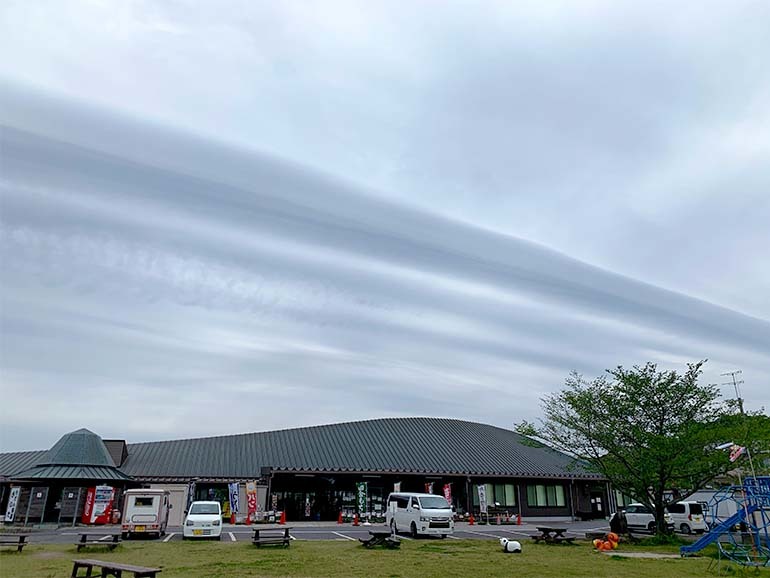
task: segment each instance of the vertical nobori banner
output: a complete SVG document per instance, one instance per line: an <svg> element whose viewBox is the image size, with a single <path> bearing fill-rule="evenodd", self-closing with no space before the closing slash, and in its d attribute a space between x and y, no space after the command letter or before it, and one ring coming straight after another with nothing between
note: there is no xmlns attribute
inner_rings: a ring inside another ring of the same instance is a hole
<svg viewBox="0 0 770 578"><path fill-rule="evenodd" d="M451 483L446 483L443 487L443 495L451 507L452 504Z"/></svg>
<svg viewBox="0 0 770 578"><path fill-rule="evenodd" d="M188 491L187 498L186 511L189 511L190 507L192 503L195 499L196 485L194 481L190 481L188 485Z"/></svg>
<svg viewBox="0 0 770 578"><path fill-rule="evenodd" d="M486 491L486 484L477 485L477 489L479 498L480 512L486 514L488 510Z"/></svg>
<svg viewBox="0 0 770 578"><path fill-rule="evenodd" d="M368 482L356 482L357 494L357 498L356 502L359 515L363 515L367 511L368 495Z"/></svg>
<svg viewBox="0 0 770 578"><path fill-rule="evenodd" d="M229 490L229 494L230 510L231 514L239 514L239 483L235 482L236 483L229 483L228 486Z"/></svg>
<svg viewBox="0 0 770 578"><path fill-rule="evenodd" d="M394 492L397 493L401 492L401 482L398 482L394 483Z"/></svg>
<svg viewBox="0 0 770 578"><path fill-rule="evenodd" d="M18 503L21 490L21 487L17 486L11 488L9 498L5 515L4 521L9 523L14 522L16 510Z"/></svg>
<svg viewBox="0 0 770 578"><path fill-rule="evenodd" d="M249 519L253 520L256 514L257 510L257 487L256 482L252 481L246 483L247 511Z"/></svg>
<svg viewBox="0 0 770 578"><path fill-rule="evenodd" d="M430 494L434 493L433 492L434 483L432 482L427 482L429 483L425 483L425 493Z"/></svg>

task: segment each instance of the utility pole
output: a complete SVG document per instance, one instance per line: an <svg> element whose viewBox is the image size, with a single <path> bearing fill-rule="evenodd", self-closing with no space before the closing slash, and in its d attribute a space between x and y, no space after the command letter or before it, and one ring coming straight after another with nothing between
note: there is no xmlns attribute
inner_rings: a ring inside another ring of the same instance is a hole
<svg viewBox="0 0 770 578"><path fill-rule="evenodd" d="M739 386L745 382L741 379L737 381L736 376L742 374L742 370L735 370L737 371L728 372L720 374L722 376L730 376L732 379L732 381L723 383L722 385L733 385L739 406L740 413L743 415L744 413L743 399L741 398Z"/></svg>

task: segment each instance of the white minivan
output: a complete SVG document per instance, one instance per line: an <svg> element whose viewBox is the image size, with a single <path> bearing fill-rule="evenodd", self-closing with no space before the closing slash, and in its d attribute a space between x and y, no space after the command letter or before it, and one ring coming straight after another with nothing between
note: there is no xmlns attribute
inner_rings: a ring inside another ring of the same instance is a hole
<svg viewBox="0 0 770 578"><path fill-rule="evenodd" d="M222 527L222 515L221 504L216 501L194 501L191 505L186 517L183 529L183 539L192 538L213 538L220 539Z"/></svg>
<svg viewBox="0 0 770 578"><path fill-rule="evenodd" d="M172 507L170 503L170 491L161 489L129 489L124 494L123 518L121 530L123 539L138 536L152 536L159 537L165 534L169 515L169 511Z"/></svg>
<svg viewBox="0 0 770 578"><path fill-rule="evenodd" d="M391 493L387 501L386 522L394 533L403 532L408 532L414 537L421 535L434 535L443 538L453 533L454 527L453 513L450 505L443 496L431 494L411 493Z"/></svg>
<svg viewBox="0 0 770 578"><path fill-rule="evenodd" d="M685 534L705 532L708 528L701 503L694 501L684 501L666 505L666 509L673 521L675 530Z"/></svg>

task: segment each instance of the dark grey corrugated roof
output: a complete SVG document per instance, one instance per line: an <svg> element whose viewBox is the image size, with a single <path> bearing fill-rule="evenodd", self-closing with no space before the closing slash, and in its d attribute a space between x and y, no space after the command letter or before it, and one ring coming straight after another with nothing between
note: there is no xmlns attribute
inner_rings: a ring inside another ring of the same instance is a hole
<svg viewBox="0 0 770 578"><path fill-rule="evenodd" d="M129 444L128 457L122 468L124 472L137 478L258 478L262 466L270 466L275 470L294 472L355 472L486 475L495 476L578 478L601 478L575 462L571 457L547 447L535 447L527 439L514 432L489 425L451 419L429 418L389 418L311 427L217 437Z"/></svg>
<svg viewBox="0 0 770 578"><path fill-rule="evenodd" d="M0 453L0 477L9 478L15 474L39 463L47 453L46 449L36 451L13 452L5 453Z"/></svg>
<svg viewBox="0 0 770 578"><path fill-rule="evenodd" d="M85 480L114 481L128 481L132 479L116 468L103 466L56 465L43 465L41 464L14 474L13 479L17 481L43 479L63 479L72 480L76 479Z"/></svg>

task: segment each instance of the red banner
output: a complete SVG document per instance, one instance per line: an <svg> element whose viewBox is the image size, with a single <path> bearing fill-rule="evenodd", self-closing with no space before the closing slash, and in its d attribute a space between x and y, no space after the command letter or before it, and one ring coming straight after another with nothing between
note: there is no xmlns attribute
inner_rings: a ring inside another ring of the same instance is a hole
<svg viewBox="0 0 770 578"><path fill-rule="evenodd" d="M452 483L448 483L443 485L443 493L445 498L450 505L451 506L452 505L451 484Z"/></svg>
<svg viewBox="0 0 770 578"><path fill-rule="evenodd" d="M257 511L257 490L255 482L247 482L246 486L247 508L247 512L249 519L254 519Z"/></svg>

